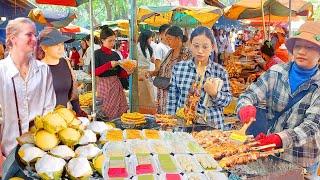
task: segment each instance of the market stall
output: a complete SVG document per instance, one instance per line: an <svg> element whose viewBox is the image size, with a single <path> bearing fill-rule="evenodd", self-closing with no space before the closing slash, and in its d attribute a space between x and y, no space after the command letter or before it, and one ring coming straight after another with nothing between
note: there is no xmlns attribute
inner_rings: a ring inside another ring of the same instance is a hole
<svg viewBox="0 0 320 180"><path fill-rule="evenodd" d="M128 179L220 179L236 178L259 179L267 178L284 179L288 177L292 179L303 179L303 169L293 164L278 158L275 155L284 151L284 149L272 149L273 145L259 146L253 138L248 136L246 141L242 143L231 138L232 131L211 130L212 128L198 125L192 125L188 126L177 123L172 124L173 121L180 121L171 116L163 115L152 116L135 113L125 113L119 119L112 122L90 121L85 118L76 118L71 111L64 108L59 108L45 116L37 118L34 129L18 138L19 145L16 151L16 158L27 179L54 178L52 177L103 179L119 178ZM205 128L210 130L199 130Z"/></svg>

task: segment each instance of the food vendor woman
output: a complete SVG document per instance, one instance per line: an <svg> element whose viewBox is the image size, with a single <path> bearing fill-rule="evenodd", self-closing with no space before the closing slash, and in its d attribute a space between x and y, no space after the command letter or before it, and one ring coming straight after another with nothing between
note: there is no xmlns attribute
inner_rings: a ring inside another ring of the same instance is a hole
<svg viewBox="0 0 320 180"><path fill-rule="evenodd" d="M127 69L125 70L119 66L120 62L119 63L120 57L115 51L111 51L114 46L116 37L114 32L107 26L103 26L100 34L100 38L102 42L101 50L99 49L94 52L95 58L95 74L100 77L97 82L97 97L103 101L103 105L102 110L109 119L113 119L119 117L128 110L128 106L125 95L124 91L119 78L125 78L129 76L135 69Z"/></svg>
<svg viewBox="0 0 320 180"><path fill-rule="evenodd" d="M318 62L320 58L320 21L315 22L307 22L299 28L298 35L287 40L286 45L287 49L294 56L294 61L287 64L278 64L273 66L266 72L259 77L255 83L251 84L249 88L239 98L237 109L239 117L242 122L246 123L255 118L259 124L264 124L268 129L268 135L260 134L255 138L263 145L274 143L279 148L284 148L285 152L280 156L282 158L305 167L311 174L315 175L319 160L320 136L320 73L318 69ZM266 104L264 122L262 116L256 118L257 107L262 104Z"/></svg>
<svg viewBox="0 0 320 180"><path fill-rule="evenodd" d="M227 71L220 65L216 63L209 57L213 49L214 37L212 33L208 28L199 26L191 34L190 41L193 58L187 61L181 61L174 66L172 72L171 85L169 89L169 97L167 105L167 114L175 114L178 109L183 107L186 103L189 91L194 82L198 81L200 76L200 99L196 106L197 113L205 116L208 125L218 128L223 129L224 120L223 115L223 108L229 104L231 100L231 95ZM222 80L222 88L219 90L217 82L209 80L211 78L218 78ZM206 106L204 101L206 93L208 96L209 106Z"/></svg>

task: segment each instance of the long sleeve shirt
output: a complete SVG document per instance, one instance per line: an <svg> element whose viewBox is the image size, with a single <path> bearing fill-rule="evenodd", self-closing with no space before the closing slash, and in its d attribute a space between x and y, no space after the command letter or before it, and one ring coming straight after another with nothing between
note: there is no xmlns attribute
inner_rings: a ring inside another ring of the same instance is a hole
<svg viewBox="0 0 320 180"><path fill-rule="evenodd" d="M221 129L223 129L224 122L223 109L226 106L230 103L232 97L229 84L228 75L225 69L219 64L215 63L210 60L204 76L203 83L210 77L215 78L220 78L223 82L222 90L218 92L215 98L210 96L209 100L211 101L210 106L206 108L204 104L204 100L206 93L202 86L201 91L201 97L197 107L197 112L204 115L207 114L207 119L208 125ZM182 61L176 64L173 68L172 72L171 85L169 89L169 99L167 103L167 114L175 114L178 108L182 108L185 105L189 91L193 82L195 81L197 77L196 66L193 59L186 61Z"/></svg>
<svg viewBox="0 0 320 180"><path fill-rule="evenodd" d="M289 83L289 72L293 63L288 64L278 64L273 66L258 78L256 82L250 85L246 91L239 98L237 109L238 112L241 107L248 105L260 106L259 105L266 103L267 114L266 115L267 119L271 120L277 112L281 112L286 106L288 104L289 98L294 96L298 93L309 88L312 85L316 85L319 87L314 91L310 91L298 102L286 112L281 115L274 125L274 131L269 133L276 133L281 137L282 145L285 150L280 157L291 162L296 163L304 167L307 167L319 160L320 156L320 106L320 70L308 80L299 86L296 91L292 92Z"/></svg>
<svg viewBox="0 0 320 180"><path fill-rule="evenodd" d="M1 125L1 149L6 157L17 144L16 138L20 136L15 97L12 79L14 80L20 117L22 134L29 130L29 123L38 115L43 115L53 110L56 104L56 98L53 86L51 71L48 66L44 63L34 59L30 59L29 64L29 71L25 80L20 76L19 72L9 54L4 60L0 61L0 103L2 110L3 121Z"/></svg>

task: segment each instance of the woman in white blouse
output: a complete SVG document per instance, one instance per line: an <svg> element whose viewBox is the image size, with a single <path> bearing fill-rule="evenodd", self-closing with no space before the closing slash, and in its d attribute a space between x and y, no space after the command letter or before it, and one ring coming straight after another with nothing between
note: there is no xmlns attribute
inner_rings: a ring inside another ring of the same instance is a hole
<svg viewBox="0 0 320 180"><path fill-rule="evenodd" d="M17 144L16 138L29 130L30 124L37 115L42 115L54 109L56 102L52 81L52 76L49 67L45 64L35 59L32 54L37 43L36 34L36 29L34 24L30 19L21 17L10 21L9 22L6 28L6 44L9 50L9 54L4 60L0 61L0 105L2 108L3 121L1 125L1 132L0 136L1 144L1 153L0 155L6 157L7 159L3 166L0 164L3 169L3 178L6 179L10 174L16 172L10 172L15 169L14 154L13 150Z"/></svg>

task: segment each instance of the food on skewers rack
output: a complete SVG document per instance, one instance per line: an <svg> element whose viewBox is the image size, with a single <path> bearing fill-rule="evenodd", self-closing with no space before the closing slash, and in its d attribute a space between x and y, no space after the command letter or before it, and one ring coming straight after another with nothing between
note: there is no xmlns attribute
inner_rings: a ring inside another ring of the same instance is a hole
<svg viewBox="0 0 320 180"><path fill-rule="evenodd" d="M233 155L237 153L238 153L238 147L234 144L226 142L224 143L217 144L214 146L212 146L206 149L207 150L209 154L211 154L214 159L217 160L218 160L224 157Z"/></svg>
<svg viewBox="0 0 320 180"><path fill-rule="evenodd" d="M225 143L218 144L214 146L210 147L206 149L213 157L216 160L222 159L222 158L230 156L241 153L244 153L252 151L256 151L264 149L271 148L275 147L275 144L273 144L262 146L255 146L259 143L255 142L239 145L233 143L227 142L223 142Z"/></svg>
<svg viewBox="0 0 320 180"><path fill-rule="evenodd" d="M266 152L262 152L254 151L238 154L231 156L222 158L219 163L219 165L223 168L233 167L233 166L237 165L246 164L250 162L255 161L260 158L265 158L272 154L279 153L285 151L282 149L276 149L278 150L274 150Z"/></svg>

